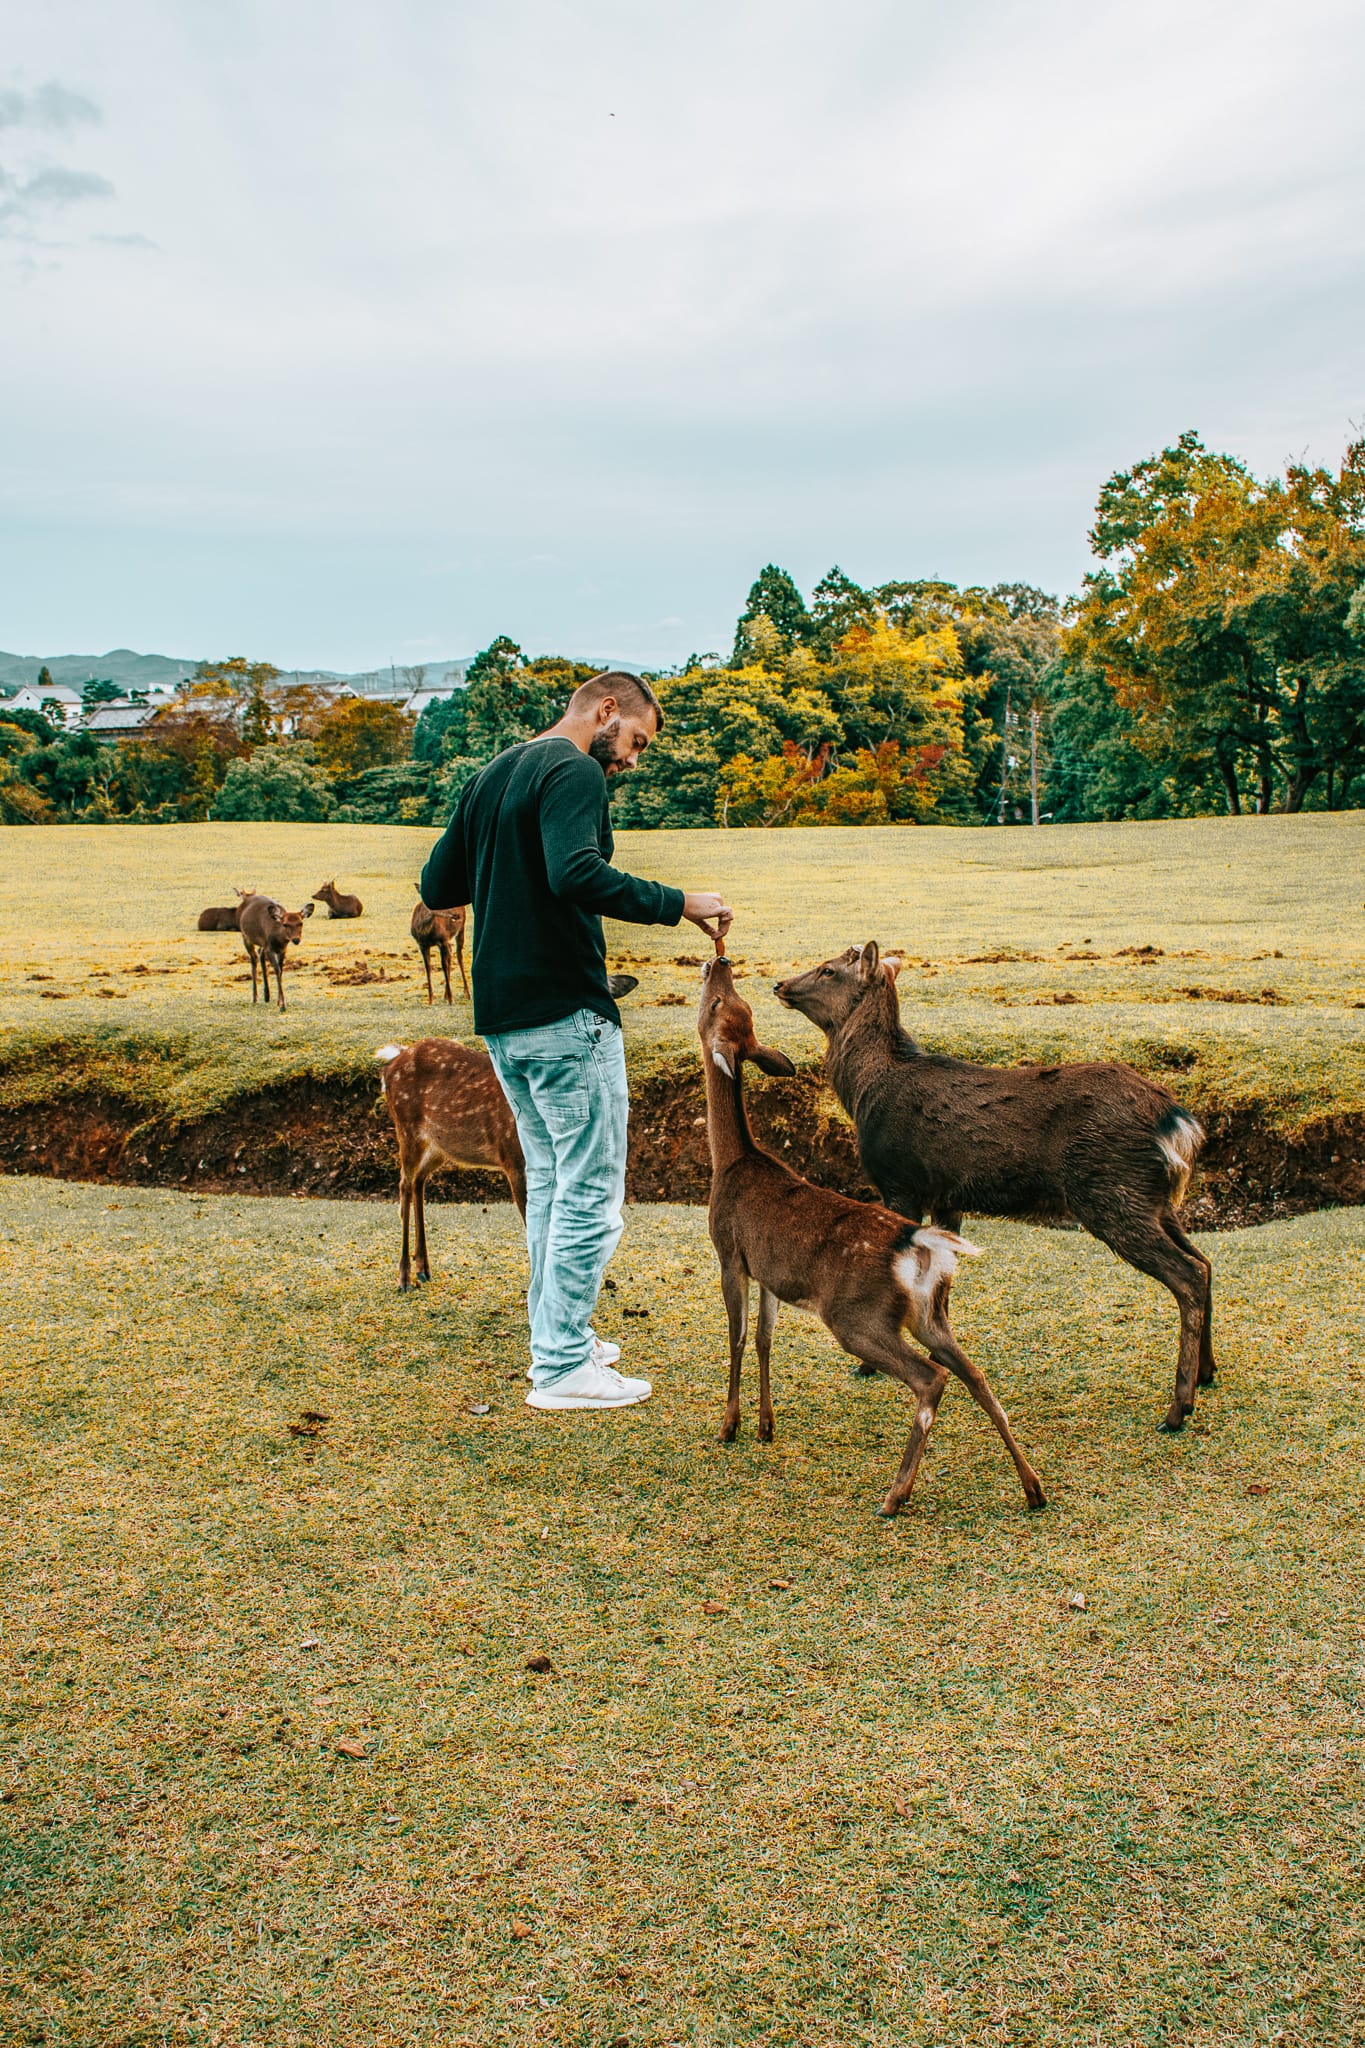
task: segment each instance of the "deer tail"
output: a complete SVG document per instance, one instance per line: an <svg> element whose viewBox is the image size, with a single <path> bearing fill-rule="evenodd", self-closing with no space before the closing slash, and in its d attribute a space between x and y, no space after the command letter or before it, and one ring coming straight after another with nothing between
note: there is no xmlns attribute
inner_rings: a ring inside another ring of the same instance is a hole
<svg viewBox="0 0 1365 2048"><path fill-rule="evenodd" d="M1183 1108L1173 1107L1162 1115L1155 1128L1155 1140L1166 1164L1172 1205L1177 1205L1183 1200L1194 1163L1204 1142L1205 1132L1199 1121Z"/></svg>
<svg viewBox="0 0 1365 2048"><path fill-rule="evenodd" d="M401 1054L407 1048L397 1044L389 1044L376 1049L373 1057L378 1063L386 1064Z"/></svg>

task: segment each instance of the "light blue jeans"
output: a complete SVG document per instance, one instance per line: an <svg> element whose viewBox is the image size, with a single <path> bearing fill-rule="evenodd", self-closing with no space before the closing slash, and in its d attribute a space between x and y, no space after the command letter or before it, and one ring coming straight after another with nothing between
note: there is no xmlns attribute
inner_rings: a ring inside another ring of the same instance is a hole
<svg viewBox="0 0 1365 2048"><path fill-rule="evenodd" d="M540 1389L589 1362L595 1337L591 1321L604 1270L622 1234L628 1114L627 1082L621 1027L585 1009L552 1024L487 1037L485 1043L515 1119L525 1161L527 1193L526 1229L530 1267L528 1300L533 1385Z"/></svg>

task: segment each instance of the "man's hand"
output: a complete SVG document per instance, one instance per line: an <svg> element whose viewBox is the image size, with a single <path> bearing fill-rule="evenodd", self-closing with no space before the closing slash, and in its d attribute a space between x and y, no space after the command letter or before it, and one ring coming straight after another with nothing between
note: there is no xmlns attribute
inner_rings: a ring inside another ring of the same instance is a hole
<svg viewBox="0 0 1365 2048"><path fill-rule="evenodd" d="M704 931L713 942L724 937L733 921L733 912L721 895L711 892L686 891L682 916Z"/></svg>

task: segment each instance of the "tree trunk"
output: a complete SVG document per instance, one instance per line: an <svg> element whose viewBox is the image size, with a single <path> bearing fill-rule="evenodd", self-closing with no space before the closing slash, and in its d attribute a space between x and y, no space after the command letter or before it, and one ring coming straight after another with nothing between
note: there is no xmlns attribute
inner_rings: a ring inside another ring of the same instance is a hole
<svg viewBox="0 0 1365 2048"><path fill-rule="evenodd" d="M1306 711L1309 679L1302 675L1297 682L1287 721L1292 738L1293 768L1286 797L1285 810L1292 813L1300 811L1307 792L1321 771L1321 762L1309 732Z"/></svg>
<svg viewBox="0 0 1365 2048"><path fill-rule="evenodd" d="M1220 749L1216 755L1218 767L1224 781L1229 815L1241 816L1240 794L1236 776L1235 766Z"/></svg>

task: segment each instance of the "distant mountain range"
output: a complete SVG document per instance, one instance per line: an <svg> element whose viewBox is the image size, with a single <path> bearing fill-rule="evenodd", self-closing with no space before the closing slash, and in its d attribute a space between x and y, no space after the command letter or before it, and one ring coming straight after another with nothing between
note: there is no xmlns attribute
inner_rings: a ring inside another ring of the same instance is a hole
<svg viewBox="0 0 1365 2048"><path fill-rule="evenodd" d="M173 687L193 674L199 662L121 648L95 655L25 656L0 651L0 687L11 689L36 683L40 670L46 666L54 684L64 684L78 690L88 681L108 679L125 691ZM346 682L355 686L389 684L392 672L401 681L411 677L411 687L417 687L416 671L420 669L425 687L430 688L461 681L472 657L406 665L393 672L387 668L347 675L323 670L283 671L289 680L316 684Z"/></svg>

